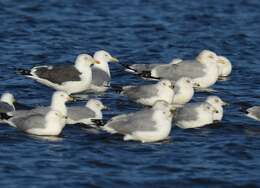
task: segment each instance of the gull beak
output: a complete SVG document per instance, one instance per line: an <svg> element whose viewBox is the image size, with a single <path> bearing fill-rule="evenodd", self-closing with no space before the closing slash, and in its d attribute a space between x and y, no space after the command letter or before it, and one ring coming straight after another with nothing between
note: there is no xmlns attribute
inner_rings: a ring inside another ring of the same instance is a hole
<svg viewBox="0 0 260 188"><path fill-rule="evenodd" d="M110 60L110 62L114 62L115 63L120 61L116 58L114 57L113 57L111 57Z"/></svg>
<svg viewBox="0 0 260 188"><path fill-rule="evenodd" d="M198 83L193 83L193 87L198 88L200 87L200 84Z"/></svg>
<svg viewBox="0 0 260 188"><path fill-rule="evenodd" d="M103 109L105 110L109 109L107 106L103 105Z"/></svg>
<svg viewBox="0 0 260 188"><path fill-rule="evenodd" d="M216 61L218 62L216 63L225 64L225 61L220 59Z"/></svg>
<svg viewBox="0 0 260 188"><path fill-rule="evenodd" d="M175 113L176 109L171 109L170 111L173 115Z"/></svg>
<svg viewBox="0 0 260 188"><path fill-rule="evenodd" d="M100 61L94 60L94 63L92 64L100 64Z"/></svg>
<svg viewBox="0 0 260 188"><path fill-rule="evenodd" d="M170 111L173 115L176 111L176 107L175 106L171 106Z"/></svg>
<svg viewBox="0 0 260 188"><path fill-rule="evenodd" d="M223 101L222 102L223 107L224 106L228 106L229 104Z"/></svg>
<svg viewBox="0 0 260 188"><path fill-rule="evenodd" d="M69 101L74 101L75 99L73 96L69 95L67 99Z"/></svg>

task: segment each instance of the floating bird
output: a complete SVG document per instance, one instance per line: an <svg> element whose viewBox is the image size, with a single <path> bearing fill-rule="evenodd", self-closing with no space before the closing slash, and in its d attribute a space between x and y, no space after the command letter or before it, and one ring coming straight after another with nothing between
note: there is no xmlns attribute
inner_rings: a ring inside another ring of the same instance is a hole
<svg viewBox="0 0 260 188"><path fill-rule="evenodd" d="M111 77L110 71L109 67L108 62L118 62L118 59L114 57L113 57L107 52L102 50L100 51L95 52L94 57L94 58L98 64L95 64L92 68L92 80L91 85L89 91L96 92L103 92L107 90L110 83Z"/></svg>
<svg viewBox="0 0 260 188"><path fill-rule="evenodd" d="M179 61L173 64L171 64L161 65L154 68L150 71L141 73L141 76L149 78L168 79L172 81L176 81L182 77L189 77L194 80L192 81L195 83L199 84L199 88L206 88L213 85L217 81L218 77L218 70L217 65L218 57L214 52L207 50L203 50L197 57L195 61L194 60L190 61L189 60Z"/></svg>
<svg viewBox="0 0 260 188"><path fill-rule="evenodd" d="M175 116L174 123L179 127L184 129L191 128L197 128L202 127L209 124L212 124L214 120L214 113L218 113L218 111L210 104L206 102L197 102L195 103L190 103L186 104L182 107L181 108L177 108Z"/></svg>
<svg viewBox="0 0 260 188"><path fill-rule="evenodd" d="M173 114L171 109L171 105L164 101L157 101L153 107L149 109L145 109L134 113L120 115L114 117L103 126L102 129L112 134L117 133L124 135L124 141L130 140L134 140L144 142L142 143L149 142L154 142L162 140L168 137L171 131Z"/></svg>
<svg viewBox="0 0 260 188"><path fill-rule="evenodd" d="M102 110L107 108L101 101L94 99L90 99L86 104L86 106L84 107L68 107L68 111L67 115L68 117L66 121L67 124L75 124L80 123L92 126L93 127L96 127L94 126L93 126L93 122L90 120L95 119L103 119Z"/></svg>
<svg viewBox="0 0 260 188"><path fill-rule="evenodd" d="M67 110L65 103L69 100L73 99L65 92L61 91L57 91L53 93L51 105L50 107L38 107L31 110L20 110L14 111L11 115L7 114L6 116L2 117L5 123L7 123L12 126L27 133L42 136L55 136L60 134L65 125L66 120Z"/></svg>
<svg viewBox="0 0 260 188"><path fill-rule="evenodd" d="M60 134L63 129L65 125L65 121L66 117L61 113L59 111L51 110L45 115L36 113L27 113L25 116L11 117L5 121L8 123L8 124L24 132L35 135L42 136L56 136Z"/></svg>
<svg viewBox="0 0 260 188"><path fill-rule="evenodd" d="M40 66L35 67L30 70L18 69L18 73L19 73L35 80L40 83L55 89L67 92L69 94L74 93L78 93L84 91L89 88L92 78L92 72L90 66L99 63L93 59L90 55L84 54L80 54L77 58L74 65L52 66L48 65Z"/></svg>
<svg viewBox="0 0 260 188"><path fill-rule="evenodd" d="M157 100L161 100L165 101L171 104L174 96L174 92L172 84L169 80L162 80L155 84L152 84L136 86L129 85L131 86L126 86L122 87L122 91L120 94L126 95L129 99L136 102L144 105L153 106L154 104Z"/></svg>
<svg viewBox="0 0 260 188"><path fill-rule="evenodd" d="M207 102L213 106L218 112L219 113L214 113L213 117L214 121L221 121L223 117L223 106L227 105L227 103L225 103L222 99L217 96L209 96L208 98L207 96L206 102Z"/></svg>
<svg viewBox="0 0 260 188"><path fill-rule="evenodd" d="M47 106L42 106L34 108L30 110L17 110L13 112L12 112L10 116L15 117L20 117L25 116L28 114L41 114L46 115L50 110L54 110L59 112L65 116L67 116L67 108L65 104L68 101L70 101L74 99L65 92L61 91L55 91L52 96L51 105L46 107Z"/></svg>
<svg viewBox="0 0 260 188"><path fill-rule="evenodd" d="M217 63L219 75L221 77L226 77L230 75L232 70L232 65L231 63L226 57L222 56L218 56L218 60L219 59L217 62L219 63Z"/></svg>

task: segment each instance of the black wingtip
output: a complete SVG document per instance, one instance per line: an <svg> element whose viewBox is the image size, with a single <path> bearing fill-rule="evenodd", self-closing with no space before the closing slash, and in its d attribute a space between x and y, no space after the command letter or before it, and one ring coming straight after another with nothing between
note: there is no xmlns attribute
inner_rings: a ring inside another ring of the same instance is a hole
<svg viewBox="0 0 260 188"><path fill-rule="evenodd" d="M101 119L94 119L90 120L98 127L101 127L105 125L104 121Z"/></svg>
<svg viewBox="0 0 260 188"><path fill-rule="evenodd" d="M17 70L16 68L16 74L25 75L31 75L31 71L30 70L18 68Z"/></svg>
<svg viewBox="0 0 260 188"><path fill-rule="evenodd" d="M135 69L131 67L131 64L124 64L120 63L118 64L125 68L125 71L134 73L138 73L139 72Z"/></svg>
<svg viewBox="0 0 260 188"><path fill-rule="evenodd" d="M140 74L137 74L143 78L153 79L157 80L161 79L159 77L155 77L151 75L151 71L145 71L141 72Z"/></svg>
<svg viewBox="0 0 260 188"><path fill-rule="evenodd" d="M110 88L114 91L118 93L121 93L123 91L123 87L118 85L110 85Z"/></svg>
<svg viewBox="0 0 260 188"><path fill-rule="evenodd" d="M7 120L11 118L13 116L10 116L5 113L0 113L0 119L3 120Z"/></svg>
<svg viewBox="0 0 260 188"><path fill-rule="evenodd" d="M248 114L247 108L241 107L240 107L239 111L243 113Z"/></svg>

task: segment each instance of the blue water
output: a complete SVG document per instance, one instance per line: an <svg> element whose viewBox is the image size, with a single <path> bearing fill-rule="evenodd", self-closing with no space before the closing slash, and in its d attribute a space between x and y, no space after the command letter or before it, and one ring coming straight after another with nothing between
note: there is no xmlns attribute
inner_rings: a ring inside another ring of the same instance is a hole
<svg viewBox="0 0 260 188"><path fill-rule="evenodd" d="M136 142L124 142L121 137L83 129L79 126L67 126L59 139L53 140L29 136L1 123L0 130L0 187L7 187L121 187L260 187L260 123L246 117L239 111L241 107L260 104L260 63L260 24L260 0L232 0L228 1L208 0L187 1L179 0L133 0L129 1L103 0L82 0L72 1L66 0L18 1L0 0L0 92L9 91L15 94L19 101L33 106L49 104L50 97L53 91L31 80L15 74L15 68L29 68L33 66L45 64L60 64L72 62L79 53L91 53L103 48L120 59L122 63L148 63L169 62L173 57L192 58L203 49L209 49L226 56L232 61L234 68L232 75L228 81L218 82L213 88L219 91L215 93L231 104L225 110L224 120L218 125L192 130L184 130L174 127L169 141L155 144L143 144ZM114 115L138 110L142 107L111 91L110 91L103 95L95 96L111 108L104 113L107 119ZM133 75L123 72L119 65L113 64L111 67L114 84L140 84L145 82ZM203 100L207 93L198 93L193 100Z"/></svg>

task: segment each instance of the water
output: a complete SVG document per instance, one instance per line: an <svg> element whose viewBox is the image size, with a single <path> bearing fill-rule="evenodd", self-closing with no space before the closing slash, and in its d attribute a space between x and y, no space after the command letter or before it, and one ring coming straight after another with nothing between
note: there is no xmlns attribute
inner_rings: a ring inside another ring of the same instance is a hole
<svg viewBox="0 0 260 188"><path fill-rule="evenodd" d="M36 65L73 62L77 54L85 52L90 53L103 48L120 59L122 63L148 63L169 62L173 57L192 58L203 49L209 49L226 56L232 61L234 68L232 75L228 81L218 82L213 88L219 91L218 95L231 105L225 109L224 121L219 126L209 126L202 129L184 130L174 127L169 141L155 144L143 144L135 142L123 142L122 137L87 131L78 126L67 126L59 139L53 140L29 136L3 124L0 128L0 187L48 187L52 186L73 187L189 187L260 187L260 123L246 117L238 110L242 107L259 104L260 57L259 38L260 1L254 0L209 1L203 0L193 1L169 0L159 1L147 0L117 1L110 0L104 1L95 0L61 1L56 0L44 1L15 1L1 0L0 5L0 80L0 92L8 91L13 92L19 101L31 105L47 105L53 91L31 80L15 74L15 68L29 68ZM106 118L125 112L137 111L141 107L133 103L111 91L98 97L112 109L104 113ZM145 82L135 76L125 73L119 65L112 64L113 83L125 85ZM209 94L201 93L195 95L195 100L201 100Z"/></svg>

